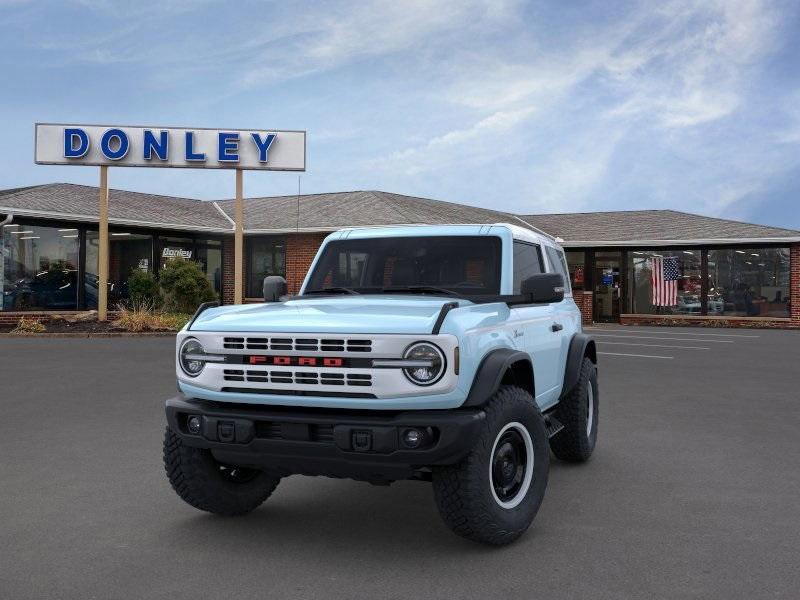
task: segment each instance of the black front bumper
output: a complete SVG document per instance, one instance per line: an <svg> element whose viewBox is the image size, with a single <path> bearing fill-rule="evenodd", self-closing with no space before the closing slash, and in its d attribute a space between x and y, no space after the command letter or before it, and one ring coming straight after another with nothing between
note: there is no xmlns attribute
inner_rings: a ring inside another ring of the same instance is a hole
<svg viewBox="0 0 800 600"><path fill-rule="evenodd" d="M283 474L323 475L359 479L378 482L419 477L426 467L457 463L472 448L486 414L480 409L428 410L397 412L268 407L200 401L180 395L166 401L166 414L169 427L189 446L210 449L217 460L229 464L278 470ZM410 449L402 442L403 434L410 427L424 432L425 443L418 448ZM199 417L201 425L199 433L191 434L187 422L192 415Z"/></svg>

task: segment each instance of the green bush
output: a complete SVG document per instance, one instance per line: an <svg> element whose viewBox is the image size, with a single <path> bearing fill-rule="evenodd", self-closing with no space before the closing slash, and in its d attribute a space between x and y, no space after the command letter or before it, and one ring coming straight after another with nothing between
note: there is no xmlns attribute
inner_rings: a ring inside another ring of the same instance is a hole
<svg viewBox="0 0 800 600"><path fill-rule="evenodd" d="M159 285L154 275L149 272L138 269L132 271L128 281L129 302L133 306L139 306L146 305L155 308L161 307L162 300Z"/></svg>
<svg viewBox="0 0 800 600"><path fill-rule="evenodd" d="M186 313L193 313L201 303L218 299L209 282L198 263L179 259L170 259L160 271L159 281L164 301L164 306L167 311Z"/></svg>

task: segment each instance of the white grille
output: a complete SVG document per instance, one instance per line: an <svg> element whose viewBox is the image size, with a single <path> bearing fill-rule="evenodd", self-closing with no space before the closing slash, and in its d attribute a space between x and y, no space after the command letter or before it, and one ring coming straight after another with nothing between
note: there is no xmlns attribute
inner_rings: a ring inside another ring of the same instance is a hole
<svg viewBox="0 0 800 600"><path fill-rule="evenodd" d="M207 354L218 354L230 357L224 362L208 362L199 375L189 378L176 363L176 374L180 382L193 388L192 393L201 399L219 399L205 396L203 389L211 393L250 394L254 400L261 394L270 397L269 402L281 403L284 399L278 396L324 396L341 398L344 406L351 395L354 401L368 397L378 399L415 398L421 395L447 394L456 387L459 378L452 366L457 339L451 335L392 334L378 333L228 331L223 332L188 331L177 335L176 352L186 337L194 337L201 343ZM383 368L371 366L372 359L401 359L410 345L421 340L430 340L441 348L448 360L448 367L442 379L431 386L421 387L413 384L401 368ZM299 365L253 364L241 358L249 355L267 355L301 357L361 359L346 367Z"/></svg>
<svg viewBox="0 0 800 600"><path fill-rule="evenodd" d="M309 385L324 385L369 387L373 384L371 374L361 373L324 372L291 370L282 369L278 370L254 369L225 369L223 378L227 382L235 382Z"/></svg>
<svg viewBox="0 0 800 600"><path fill-rule="evenodd" d="M363 352L367 353L372 351L372 341L368 339L350 339L306 337L279 337L224 337L222 346L226 349L240 350L325 352Z"/></svg>

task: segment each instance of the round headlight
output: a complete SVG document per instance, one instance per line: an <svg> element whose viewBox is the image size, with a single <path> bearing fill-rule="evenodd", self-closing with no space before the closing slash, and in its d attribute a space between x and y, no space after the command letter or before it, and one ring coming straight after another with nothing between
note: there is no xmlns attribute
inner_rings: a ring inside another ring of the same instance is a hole
<svg viewBox="0 0 800 600"><path fill-rule="evenodd" d="M204 348L196 338L187 338L180 347L179 360L181 368L185 374L191 377L196 377L203 369L205 365L205 361L193 357L204 354Z"/></svg>
<svg viewBox="0 0 800 600"><path fill-rule="evenodd" d="M407 378L417 385L425 386L433 384L441 378L445 370L445 359L441 350L436 346L430 343L422 342L418 342L408 347L404 355L404 359L410 361L419 361L419 366L412 366L404 368L404 372Z"/></svg>

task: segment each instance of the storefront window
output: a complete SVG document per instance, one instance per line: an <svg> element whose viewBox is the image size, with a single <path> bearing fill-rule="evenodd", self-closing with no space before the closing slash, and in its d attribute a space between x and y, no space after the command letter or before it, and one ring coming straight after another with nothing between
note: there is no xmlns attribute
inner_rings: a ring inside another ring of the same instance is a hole
<svg viewBox="0 0 800 600"><path fill-rule="evenodd" d="M708 314L735 316L789 318L790 314L789 302L790 260L789 248L763 248L757 249L737 248L709 249L708 258L709 293L708 302Z"/></svg>
<svg viewBox="0 0 800 600"><path fill-rule="evenodd" d="M636 250L629 253L628 265L631 311L636 314L667 314L700 315L702 310L701 250L658 250Z"/></svg>
<svg viewBox="0 0 800 600"><path fill-rule="evenodd" d="M160 240L160 268L163 268L169 260L174 259L191 260L196 261L197 257L195 253L195 241L193 238L171 237L162 237Z"/></svg>
<svg viewBox="0 0 800 600"><path fill-rule="evenodd" d="M252 298L261 297L263 293L263 278L270 275L285 276L285 239L281 237L247 237L246 242L247 277L246 296Z"/></svg>
<svg viewBox="0 0 800 600"><path fill-rule="evenodd" d="M565 251L572 290L583 290L585 285L585 251Z"/></svg>
<svg viewBox="0 0 800 600"><path fill-rule="evenodd" d="M151 235L120 231L111 231L109 235L109 265L108 298L109 307L113 307L129 298L128 279L133 271L138 270L153 273L153 239ZM86 231L86 246L84 270L85 274L84 287L85 301L87 308L96 308L98 296L98 277L99 235L97 231Z"/></svg>
<svg viewBox="0 0 800 600"><path fill-rule="evenodd" d="M2 309L7 310L76 310L78 300L78 284L79 238L77 229L10 224L2 227L2 271L0 279L0 291L2 295Z"/></svg>

